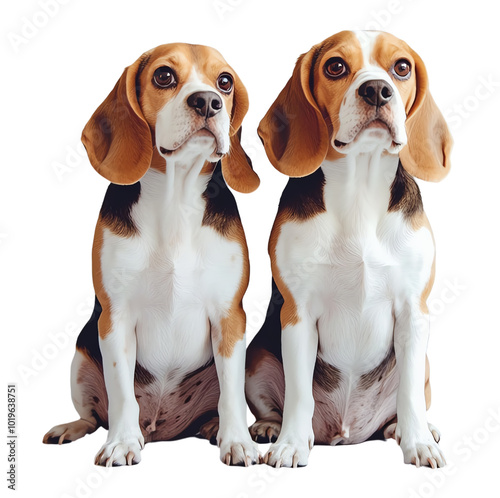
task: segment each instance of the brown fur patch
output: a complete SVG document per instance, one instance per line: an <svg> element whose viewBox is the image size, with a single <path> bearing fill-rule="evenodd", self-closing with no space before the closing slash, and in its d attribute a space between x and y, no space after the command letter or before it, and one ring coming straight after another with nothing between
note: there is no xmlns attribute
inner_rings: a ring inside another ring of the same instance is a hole
<svg viewBox="0 0 500 498"><path fill-rule="evenodd" d="M434 258L429 279L422 293L420 301L420 308L423 313L428 314L429 310L427 304L428 295L429 296L433 286L435 278L435 273L436 267L435 263L436 259Z"/></svg>
<svg viewBox="0 0 500 498"><path fill-rule="evenodd" d="M429 312L427 304L427 300L429 296L433 286L435 278L436 266L436 258L434 253L434 257L429 278L429 279L422 293L420 301L420 308L423 313L428 314ZM412 222L412 226L414 229L416 231L422 228L426 228L431 234L433 242L435 243L433 232L426 214L422 211L418 216L413 217Z"/></svg>
<svg viewBox="0 0 500 498"><path fill-rule="evenodd" d="M297 311L297 306L293 296L282 278L277 264L276 253L276 248L282 225L291 219L290 213L284 211L277 214L271 233L268 247L271 263L272 274L275 282L284 300L280 315L281 317L281 325L282 329L289 325L294 325L300 321Z"/></svg>
<svg viewBox="0 0 500 498"><path fill-rule="evenodd" d="M250 267L247 243L239 215L237 219L233 222L225 235L229 240L236 241L241 246L243 261L243 266L239 288L237 290L233 299L230 307L225 317L221 319L221 341L219 345L218 351L220 355L227 357L231 356L236 343L244 338L246 323L246 316L242 306L242 300L248 286Z"/></svg>
<svg viewBox="0 0 500 498"><path fill-rule="evenodd" d="M227 357L231 356L236 343L244 338L246 321L246 316L241 304L237 305L233 304L227 316L221 319L221 341L219 345L218 352L221 356Z"/></svg>
<svg viewBox="0 0 500 498"><path fill-rule="evenodd" d="M101 217L99 217L95 231L92 253L92 273L94 289L97 297L102 307L102 312L99 318L98 325L99 336L103 339L111 332L111 320L110 313L111 305L109 297L103 285L102 279L101 260L101 253L103 241L103 223Z"/></svg>

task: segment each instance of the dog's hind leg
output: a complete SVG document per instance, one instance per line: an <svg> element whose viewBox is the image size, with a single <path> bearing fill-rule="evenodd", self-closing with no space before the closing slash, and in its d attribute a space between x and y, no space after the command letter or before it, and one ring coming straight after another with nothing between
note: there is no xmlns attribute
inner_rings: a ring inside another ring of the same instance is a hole
<svg viewBox="0 0 500 498"><path fill-rule="evenodd" d="M71 374L71 383L72 399L75 407L80 417L80 419L68 423L57 425L47 432L42 441L47 444L60 444L72 442L86 435L94 432L102 423L97 411L101 411L99 404L106 406L107 402L104 386L104 381L102 378L102 385L89 386L87 377L83 382L83 371L95 373L90 377L94 378L99 376L99 370L97 365L93 365L91 360L87 358L85 354L81 352L77 349L72 363Z"/></svg>
<svg viewBox="0 0 500 498"><path fill-rule="evenodd" d="M81 419L55 426L44 435L43 442L47 444L58 444L69 443L95 431L100 425L107 426L107 398L102 370L102 359L98 343L97 323L102 309L98 300L96 298L95 307L91 317L79 335L71 368L71 390L73 403Z"/></svg>
<svg viewBox="0 0 500 498"><path fill-rule="evenodd" d="M246 387L246 395L248 404L256 419L255 423L250 428L251 438L260 443L275 442L281 430L282 414L285 389L283 367L280 361L269 351L259 348L254 349L251 345L247 354Z"/></svg>

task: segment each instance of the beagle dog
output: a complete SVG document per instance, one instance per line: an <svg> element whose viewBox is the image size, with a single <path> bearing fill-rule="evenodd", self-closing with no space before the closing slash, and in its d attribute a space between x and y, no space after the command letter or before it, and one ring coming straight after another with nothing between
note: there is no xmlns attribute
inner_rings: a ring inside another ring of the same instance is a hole
<svg viewBox="0 0 500 498"><path fill-rule="evenodd" d="M94 461L101 466L138 464L144 443L200 434L219 443L223 463L246 466L259 460L258 450L248 431L244 390L245 314L241 303L249 281L249 261L245 237L234 198L226 184L241 192L252 192L260 182L240 144L241 124L248 109L248 93L237 75L216 50L200 45L165 44L146 53L124 71L114 88L92 116L83 131L82 139L93 167L110 182L97 222L92 254L93 277L96 299L93 315L78 337L71 373L72 400L81 419L54 427L44 436L44 443L63 443L76 440L102 426L108 429L107 439Z"/></svg>
<svg viewBox="0 0 500 498"><path fill-rule="evenodd" d="M257 421L250 429L254 440L274 442L265 456L266 463L275 466L306 466L313 443L330 445L358 443L374 437L394 437L402 448L405 463L441 467L446 463L438 444L439 432L425 420L430 401L429 368L426 351L430 328L426 301L434 281L435 255L433 235L423 208L419 189L413 177L438 182L449 172L452 140L446 124L429 91L426 69L420 57L404 42L386 33L344 31L329 38L299 57L294 73L261 122L258 131L271 164L281 172L291 177L282 195L269 243L273 282L273 291L266 321L247 350L246 397Z"/></svg>

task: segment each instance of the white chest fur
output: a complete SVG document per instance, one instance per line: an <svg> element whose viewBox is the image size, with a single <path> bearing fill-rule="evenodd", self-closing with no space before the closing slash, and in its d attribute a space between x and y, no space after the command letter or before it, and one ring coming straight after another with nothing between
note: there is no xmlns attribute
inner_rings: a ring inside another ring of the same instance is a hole
<svg viewBox="0 0 500 498"><path fill-rule="evenodd" d="M358 377L378 366L384 359L392 347L394 322L399 307L406 302L409 295L422 291L429 277L434 251L431 233L425 227L415 232L399 212L389 213L390 189L399 162L392 156L361 154L354 160L345 159L323 164L322 169L325 176L324 201L326 211L304 222L292 221L283 225L276 249L277 263L281 274L299 308L311 315L317 325L319 337L319 356L348 376Z"/></svg>
<svg viewBox="0 0 500 498"><path fill-rule="evenodd" d="M101 258L104 286L110 298L113 311L125 314L135 323L137 342L137 361L157 378L174 383L185 374L203 365L213 356L210 333L210 322L224 314L229 307L241 279L243 264L241 246L224 238L210 227L202 226L205 204L202 194L210 177L199 175L199 171L176 165L164 174L151 169L141 180L141 192L138 202L132 207L131 216L139 233L131 237L123 238L105 229Z"/></svg>

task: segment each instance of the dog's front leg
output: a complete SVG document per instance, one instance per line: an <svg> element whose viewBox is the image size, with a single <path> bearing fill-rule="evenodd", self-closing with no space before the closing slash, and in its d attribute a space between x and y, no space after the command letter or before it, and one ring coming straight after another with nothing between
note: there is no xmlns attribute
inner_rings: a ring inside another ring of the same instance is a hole
<svg viewBox="0 0 500 498"><path fill-rule="evenodd" d="M425 375L426 352L429 335L429 316L421 311L419 299L412 303L408 303L404 305L396 317L396 322L394 334L394 342L397 365L400 377L397 398L397 423L395 436L403 451L405 463L412 463L418 466L423 465L435 468L445 466L445 459L435 439L436 430L427 424L425 395L424 391Z"/></svg>
<svg viewBox="0 0 500 498"><path fill-rule="evenodd" d="M135 397L134 384L134 377L136 358L136 347L135 322L126 310L120 312L103 309L98 325L99 331L99 343L102 356L103 371L108 399L108 416L109 428L107 440L97 455L95 461L97 465L113 466L120 465L130 465L141 461L140 452L144 445L144 439L139 426L139 407Z"/></svg>
<svg viewBox="0 0 500 498"><path fill-rule="evenodd" d="M217 442L220 449L220 457L223 462L229 465L243 465L248 466L258 462L260 458L257 446L251 439L247 425L246 412L246 403L244 391L246 342L245 341L245 314L242 308L238 306L238 309L229 311L229 315L222 318L211 318L211 332L213 349L220 389L220 394L218 406L219 418L219 429L217 437Z"/></svg>
<svg viewBox="0 0 500 498"><path fill-rule="evenodd" d="M312 426L312 419L314 411L314 401L312 388L314 368L317 356L318 336L315 322L306 311L295 325L287 325L282 332L282 352L285 381L285 394L282 427L278 439L269 449L265 457L265 462L272 466L279 467L283 466L294 467L307 465L309 454L314 442L314 436Z"/></svg>

